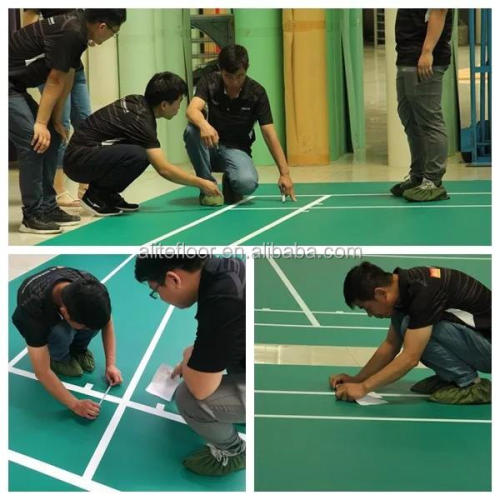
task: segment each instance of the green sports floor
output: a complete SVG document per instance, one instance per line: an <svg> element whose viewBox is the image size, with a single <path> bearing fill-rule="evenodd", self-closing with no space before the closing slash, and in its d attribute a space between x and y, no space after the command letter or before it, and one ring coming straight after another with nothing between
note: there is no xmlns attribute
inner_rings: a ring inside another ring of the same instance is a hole
<svg viewBox="0 0 500 500"><path fill-rule="evenodd" d="M271 242L278 245L491 245L491 182L482 180L471 181L447 181L446 186L451 198L444 201L425 203L410 203L403 199L390 195L389 190L393 183L376 182L309 183L296 185L297 202L282 203L275 184L264 184L253 194L237 205L210 208L199 206L196 189L181 188L143 203L138 213L105 218L44 241L41 245L136 245L153 244L175 246L179 241L189 245L264 245Z"/></svg>
<svg viewBox="0 0 500 500"><path fill-rule="evenodd" d="M429 369L415 368L402 379L378 391L390 404L376 406L363 406L336 400L329 388L328 377L334 373L357 373L359 366L328 366L272 364L255 364L255 491L491 491L491 405L482 405L462 407L434 404L408 390L414 382L432 374ZM285 346L349 346L353 348L376 348L386 335L387 322L349 310L343 301L342 286L344 275L360 261L353 259L281 259L274 260L279 269L264 258L255 261L255 342L261 347L270 344ZM476 277L486 285L491 287L491 260L489 256L364 256L368 260L387 270L423 265L437 265L459 269Z"/></svg>
<svg viewBox="0 0 500 500"><path fill-rule="evenodd" d="M124 381L122 385L112 388L101 407L101 415L94 421L88 421L74 415L49 395L34 377L23 338L9 322L9 491L241 491L245 489L245 471L221 478L208 478L195 475L183 467L182 458L203 445L202 440L184 423L173 402L169 403L146 392L147 387L160 363L175 364L181 359L183 348L193 342L196 326L194 308L180 310L150 298L148 286L135 281L133 273L133 259L126 255L62 255L9 282L9 319L15 307L17 290L25 276L52 265L72 266L89 271L106 284L111 297L117 342L117 366L121 369ZM79 378L63 379L67 388L80 398L89 398L99 402L107 386L104 377L104 356L99 334L89 345L96 357L96 371Z"/></svg>

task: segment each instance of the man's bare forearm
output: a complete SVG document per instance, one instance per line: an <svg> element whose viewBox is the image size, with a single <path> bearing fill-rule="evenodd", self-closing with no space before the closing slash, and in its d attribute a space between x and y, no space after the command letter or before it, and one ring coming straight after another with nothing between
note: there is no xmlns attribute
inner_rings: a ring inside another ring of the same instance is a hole
<svg viewBox="0 0 500 500"><path fill-rule="evenodd" d="M379 347L367 363L357 375L356 378L359 382L362 382L381 370L386 366L394 359L398 352L390 343L384 341Z"/></svg>
<svg viewBox="0 0 500 500"><path fill-rule="evenodd" d="M40 124L48 125L55 107L58 100L63 94L67 79L61 76L56 78L48 78L46 82L42 93L36 120Z"/></svg>
<svg viewBox="0 0 500 500"><path fill-rule="evenodd" d="M55 122L61 122L66 101L72 90L74 83L75 72L74 69L71 69L66 78L62 94L60 95L55 104L52 114L52 120Z"/></svg>
<svg viewBox="0 0 500 500"><path fill-rule="evenodd" d="M189 109L189 107L186 113L187 119L193 124L199 128L200 128L204 126L209 123L208 122L203 114L203 112L198 109L194 108L195 109Z"/></svg>
<svg viewBox="0 0 500 500"><path fill-rule="evenodd" d="M102 339L104 352L105 354L106 366L116 365L116 341L112 319L111 319L105 326L102 330Z"/></svg>
<svg viewBox="0 0 500 500"><path fill-rule="evenodd" d="M77 399L67 390L59 379L52 370L48 370L42 374L38 374L37 377L40 382L49 393L62 404L70 409Z"/></svg>
<svg viewBox="0 0 500 500"><path fill-rule="evenodd" d="M447 13L447 9L431 9L429 15L426 37L423 44L422 49L422 53L432 53L436 45L440 38L444 28Z"/></svg>

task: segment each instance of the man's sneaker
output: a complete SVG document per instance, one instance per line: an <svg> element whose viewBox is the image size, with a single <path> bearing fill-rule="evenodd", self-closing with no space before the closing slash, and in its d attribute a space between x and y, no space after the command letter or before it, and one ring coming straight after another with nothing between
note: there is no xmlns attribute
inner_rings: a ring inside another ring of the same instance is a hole
<svg viewBox="0 0 500 500"><path fill-rule="evenodd" d="M133 212L139 210L139 204L132 203L128 203L120 194L116 193L111 193L108 198L108 204L113 207L123 211L124 212Z"/></svg>
<svg viewBox="0 0 500 500"><path fill-rule="evenodd" d="M223 190L224 204L235 204L243 199L243 195L239 194L232 190L228 177L225 173L222 179Z"/></svg>
<svg viewBox="0 0 500 500"><path fill-rule="evenodd" d="M85 193L80 201L83 208L85 208L93 214L100 217L119 215L123 211L115 207L110 206L104 201L89 193L90 189L88 189Z"/></svg>
<svg viewBox="0 0 500 500"><path fill-rule="evenodd" d="M224 450L217 449L212 445L208 444L200 450L187 457L183 461L183 465L188 469L200 475L209 476L223 476L236 471L244 469L246 465L246 457L245 450L237 454Z"/></svg>
<svg viewBox="0 0 500 500"><path fill-rule="evenodd" d="M80 365L77 360L72 357L67 361L56 361L51 359L50 366L53 372L59 375L70 377L74 377L81 376L83 373L82 367Z"/></svg>
<svg viewBox="0 0 500 500"><path fill-rule="evenodd" d="M67 226L78 225L82 219L78 216L72 215L64 211L57 206L51 210L43 215L44 220L48 222L52 222L61 226Z"/></svg>
<svg viewBox="0 0 500 500"><path fill-rule="evenodd" d="M440 182L438 187L433 181L423 178L421 184L415 187L408 189L403 192L403 196L406 200L414 202L422 202L437 201L441 200L450 199L445 189Z"/></svg>
<svg viewBox="0 0 500 500"><path fill-rule="evenodd" d="M200 205L205 206L219 206L223 205L224 201L223 197L220 195L208 195L201 193L200 193L199 197L199 201Z"/></svg>
<svg viewBox="0 0 500 500"><path fill-rule="evenodd" d="M410 391L420 394L431 394L440 389L452 385L451 383L442 379L438 375L433 375L422 380L413 385L410 389Z"/></svg>
<svg viewBox="0 0 500 500"><path fill-rule="evenodd" d="M24 233L47 234L57 234L62 232L62 229L59 224L54 223L56 222L47 221L43 218L38 216L24 216L21 224L19 227L19 231Z"/></svg>
<svg viewBox="0 0 500 500"><path fill-rule="evenodd" d="M402 197L405 190L410 189L417 186L421 184L423 178L419 177L415 177L409 176L399 183L394 185L390 190L393 195L397 197Z"/></svg>
<svg viewBox="0 0 500 500"><path fill-rule="evenodd" d="M83 352L79 352L71 351L72 356L79 364L84 371L89 372L94 371L95 367L95 362L94 357L91 351L87 349Z"/></svg>
<svg viewBox="0 0 500 500"><path fill-rule="evenodd" d="M439 389L432 394L429 399L434 402L445 404L487 404L491 403L491 381L487 379L481 379L476 383L474 383L466 387L460 387L453 385Z"/></svg>

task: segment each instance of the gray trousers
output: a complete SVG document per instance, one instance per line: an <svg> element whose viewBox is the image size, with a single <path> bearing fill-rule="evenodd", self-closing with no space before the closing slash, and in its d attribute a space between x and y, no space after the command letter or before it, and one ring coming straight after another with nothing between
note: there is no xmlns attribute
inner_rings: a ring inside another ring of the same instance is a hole
<svg viewBox="0 0 500 500"><path fill-rule="evenodd" d="M426 366L432 369L441 378L446 381L453 382L461 388L471 384L478 375L477 371L491 374L491 360L492 356L491 343L478 332L466 326L446 321L441 321L433 325L431 337L423 353L420 361ZM396 332L400 334L403 340L410 318L401 314L395 314L391 320Z"/></svg>
<svg viewBox="0 0 500 500"><path fill-rule="evenodd" d="M434 66L432 78L421 81L418 76L416 67L398 66L396 83L398 103L398 113L407 136L411 155L410 176L420 178L425 177L435 183L441 181L446 169L446 162L448 151L448 138L441 105L442 93L442 80L446 67Z"/></svg>
<svg viewBox="0 0 500 500"><path fill-rule="evenodd" d="M197 400L191 393L185 383L180 384L175 393L175 400L180 413L192 429L209 443L219 449L239 453L245 450L245 442L239 436L235 427L234 423L244 423L246 419L245 412L245 373L240 374L228 374L223 376L220 386L211 396L203 400Z"/></svg>

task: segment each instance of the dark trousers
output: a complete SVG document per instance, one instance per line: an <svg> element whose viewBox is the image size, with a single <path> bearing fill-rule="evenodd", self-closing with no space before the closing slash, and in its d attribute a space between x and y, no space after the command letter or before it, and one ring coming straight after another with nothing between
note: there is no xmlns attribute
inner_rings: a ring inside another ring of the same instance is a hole
<svg viewBox="0 0 500 500"><path fill-rule="evenodd" d="M54 178L57 167L57 154L61 139L60 135L50 126L48 127L51 135L50 145L46 152L42 154L35 152L31 143L33 136L33 129L38 110L38 105L28 93L11 93L9 95L9 138L14 144L16 148L19 166L19 182L23 206L23 214L28 217L48 212L57 206L55 198L56 194L53 186Z"/></svg>
<svg viewBox="0 0 500 500"><path fill-rule="evenodd" d="M83 147L72 147L71 142L64 155L63 166L64 171L69 178L76 182L89 184L90 191L113 193L119 193L126 189L135 179L139 177L149 164L146 151L143 147L131 144L117 144L109 146Z"/></svg>

